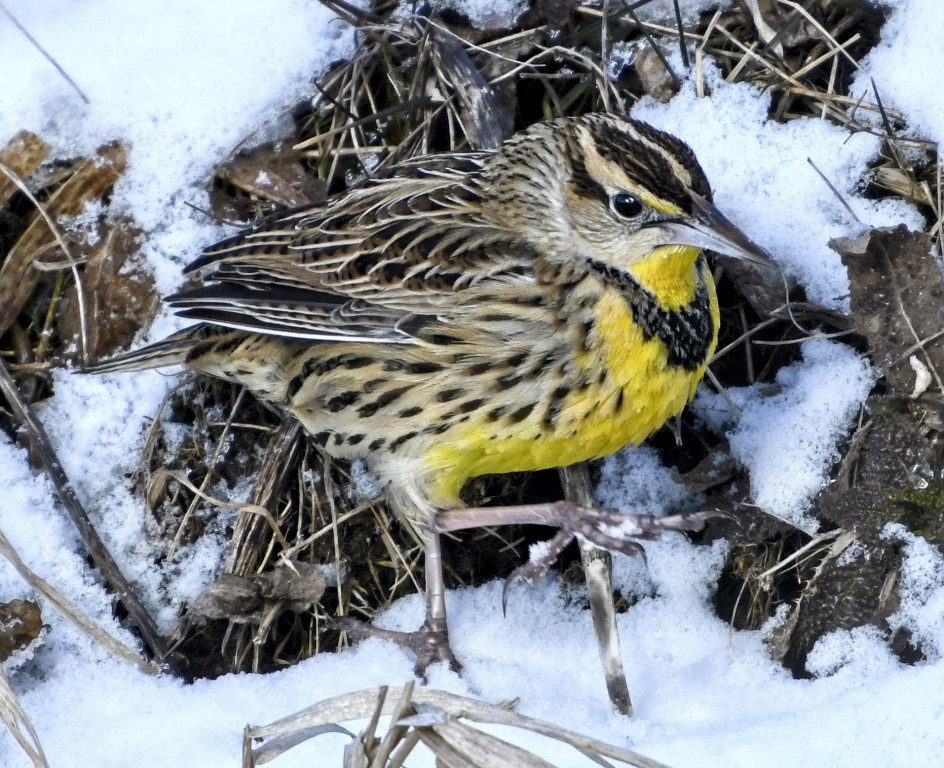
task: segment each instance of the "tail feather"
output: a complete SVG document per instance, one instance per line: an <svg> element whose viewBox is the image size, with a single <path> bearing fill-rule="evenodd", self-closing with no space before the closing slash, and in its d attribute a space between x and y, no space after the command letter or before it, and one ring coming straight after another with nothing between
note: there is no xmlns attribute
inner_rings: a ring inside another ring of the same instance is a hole
<svg viewBox="0 0 944 768"><path fill-rule="evenodd" d="M142 348L117 355L111 358L83 368L82 372L95 374L136 371L185 364L191 352L201 341L200 326L194 326L179 332L161 341Z"/></svg>

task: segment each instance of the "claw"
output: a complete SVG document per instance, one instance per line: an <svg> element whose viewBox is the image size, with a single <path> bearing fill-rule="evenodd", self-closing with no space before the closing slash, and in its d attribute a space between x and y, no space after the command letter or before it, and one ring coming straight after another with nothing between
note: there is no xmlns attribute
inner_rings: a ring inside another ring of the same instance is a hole
<svg viewBox="0 0 944 768"><path fill-rule="evenodd" d="M532 545L530 549L528 562L516 568L507 578L503 589L502 600L503 615L507 615L507 605L511 587L520 580L530 587L544 579L550 567L558 558L563 550L574 538L576 534L562 530L549 540Z"/></svg>
<svg viewBox="0 0 944 768"><path fill-rule="evenodd" d="M561 510L561 528L580 535L600 547L613 551L618 551L631 556L639 553L640 548L637 539L652 539L667 531L697 531L702 530L709 519L725 515L719 512L701 512L661 517L620 513L611 510L572 505L570 510Z"/></svg>
<svg viewBox="0 0 944 768"><path fill-rule="evenodd" d="M453 654L449 642L448 635L445 631L432 629L427 622L416 632L405 632L383 629L350 617L343 617L336 620L337 626L348 633L355 640L374 638L391 641L410 651L416 656L415 671L418 677L427 682L426 671L432 664L443 661L448 662L450 669L457 673L461 672L461 666Z"/></svg>

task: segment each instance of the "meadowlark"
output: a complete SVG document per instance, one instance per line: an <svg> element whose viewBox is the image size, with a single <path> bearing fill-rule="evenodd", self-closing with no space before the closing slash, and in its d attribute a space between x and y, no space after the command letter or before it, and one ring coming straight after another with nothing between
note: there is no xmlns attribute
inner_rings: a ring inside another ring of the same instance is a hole
<svg viewBox="0 0 944 768"><path fill-rule="evenodd" d="M411 634L420 669L435 659L454 660L448 645L439 533L475 526L541 522L583 535L604 547L631 550L631 538L686 524L676 519L662 521L559 503L522 507L463 509L459 491L472 476L564 466L610 454L626 444L640 442L685 408L716 346L719 314L714 284L702 248L769 265L767 256L710 204L710 186L692 151L681 140L647 125L610 113L533 124L492 151L427 156L410 160L331 199L273 215L254 227L211 247L186 270L203 283L166 299L176 313L199 323L159 343L105 362L95 370L116 371L179 364L240 384L298 418L312 438L334 457L366 460L395 512L420 536L427 550L427 619L422 630Z"/></svg>

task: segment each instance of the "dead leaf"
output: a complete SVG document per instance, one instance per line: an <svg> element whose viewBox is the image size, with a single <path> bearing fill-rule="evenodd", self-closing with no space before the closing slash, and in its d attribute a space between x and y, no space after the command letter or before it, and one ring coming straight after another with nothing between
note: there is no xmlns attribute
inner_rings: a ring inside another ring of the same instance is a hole
<svg viewBox="0 0 944 768"><path fill-rule="evenodd" d="M897 394L906 395L915 389L916 375L908 359L914 354L927 366L934 382L934 390L941 394L944 371L944 283L939 266L932 255L929 235L900 228L873 230L857 238L832 241L830 246L838 252L848 270L851 286L851 307L856 330L868 339L875 363L884 374L889 385Z"/></svg>
<svg viewBox="0 0 944 768"><path fill-rule="evenodd" d="M35 134L28 131L19 131L0 152L0 163L22 179L26 179L33 174L50 152L50 147ZM5 206L17 187L13 181L4 174L0 174L0 207Z"/></svg>
<svg viewBox="0 0 944 768"><path fill-rule="evenodd" d="M658 101L666 103L674 96L678 89L678 83L657 52L652 46L647 46L640 51L635 60L634 67L646 92Z"/></svg>
<svg viewBox="0 0 944 768"><path fill-rule="evenodd" d="M202 621L226 619L237 623L262 624L274 606L299 613L308 609L319 601L325 589L326 581L318 567L312 564L294 561L290 564L283 564L265 573L248 576L224 573L190 605L187 616L194 621Z"/></svg>
<svg viewBox="0 0 944 768"><path fill-rule="evenodd" d="M95 231L85 236L77 235L75 240L76 256L84 261L82 276L88 334L88 356L90 360L102 359L129 345L141 328L149 325L158 310L160 300L155 290L152 275L136 263L140 233L129 218L123 217L112 223L101 222ZM57 320L64 349L78 353L79 317L80 310L75 286L71 284L63 299Z"/></svg>
<svg viewBox="0 0 944 768"><path fill-rule="evenodd" d="M15 652L27 647L39 637L43 628L42 618L39 606L34 602L26 600L17 599L0 604L0 662L4 662Z"/></svg>
<svg viewBox="0 0 944 768"><path fill-rule="evenodd" d="M37 214L18 241L10 250L0 270L0 336L6 331L21 312L40 281L43 273L34 267L34 258L55 244L56 238L44 217ZM110 145L100 150L98 156L84 161L64 184L56 190L45 206L47 215L55 220L80 214L89 201L101 199L117 180L125 166L125 152L119 145Z"/></svg>
<svg viewBox="0 0 944 768"><path fill-rule="evenodd" d="M323 190L317 187L298 161L297 153L290 152L290 157L269 144L249 153L237 155L219 168L216 175L221 180L248 194L255 199L271 202L281 207L296 207L310 202L323 196Z"/></svg>

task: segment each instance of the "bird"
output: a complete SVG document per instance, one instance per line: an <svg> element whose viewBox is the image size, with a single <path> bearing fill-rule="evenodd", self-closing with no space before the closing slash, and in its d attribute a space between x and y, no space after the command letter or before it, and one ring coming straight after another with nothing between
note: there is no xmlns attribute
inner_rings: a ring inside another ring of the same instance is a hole
<svg viewBox="0 0 944 768"><path fill-rule="evenodd" d="M459 495L467 481L480 475L548 469L599 458L643 441L685 408L705 372L718 340L719 305L706 250L770 267L775 262L713 205L711 187L692 149L674 135L613 112L535 122L492 150L433 154L412 158L320 202L272 214L255 225L208 248L184 272L198 282L164 300L175 313L196 323L155 344L105 360L92 370L107 372L180 365L241 385L300 421L310 438L334 458L365 461L395 513L426 547L426 621L415 633L391 633L416 654L418 673L437 660L459 667L448 640L440 541L442 533L478 526L524 523L554 524L566 538L581 535L606 548L634 552L634 539L693 525L682 517L657 518L561 503L466 509Z"/></svg>

